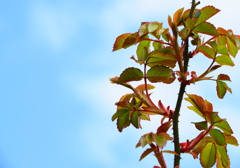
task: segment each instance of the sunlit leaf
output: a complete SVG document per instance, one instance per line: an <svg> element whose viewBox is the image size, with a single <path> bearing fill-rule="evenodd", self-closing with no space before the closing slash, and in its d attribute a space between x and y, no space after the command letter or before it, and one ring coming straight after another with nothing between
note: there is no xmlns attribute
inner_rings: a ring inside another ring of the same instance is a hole
<svg viewBox="0 0 240 168"><path fill-rule="evenodd" d="M216 160L216 148L215 144L214 144L210 142L203 148L203 149L200 154L200 161L201 165L205 168L210 168L215 164Z"/></svg>
<svg viewBox="0 0 240 168"><path fill-rule="evenodd" d="M204 22L219 12L221 10L214 8L216 7L211 6L207 6L203 8L199 11L201 12L200 16L199 16L197 21L195 25L198 25Z"/></svg>
<svg viewBox="0 0 240 168"><path fill-rule="evenodd" d="M143 73L140 69L131 67L132 68L128 68L123 71L118 80L119 83L123 83L133 81L138 81L142 79L143 77Z"/></svg>
<svg viewBox="0 0 240 168"><path fill-rule="evenodd" d="M167 153L176 155L180 155L174 151L167 150L163 150L165 151L162 151L162 153Z"/></svg>
<svg viewBox="0 0 240 168"><path fill-rule="evenodd" d="M229 144L237 146L239 145L237 139L233 136L224 134L225 138L227 144Z"/></svg>
<svg viewBox="0 0 240 168"><path fill-rule="evenodd" d="M150 23L146 22L143 22L138 32L139 36L141 37L142 36L146 36L144 35L148 34L148 24Z"/></svg>
<svg viewBox="0 0 240 168"><path fill-rule="evenodd" d="M227 50L226 45L217 45L217 53L221 54L228 55L228 48Z"/></svg>
<svg viewBox="0 0 240 168"><path fill-rule="evenodd" d="M154 83L159 82L167 83L167 84L171 83L175 80L175 76L172 75L172 70L167 67L163 66L159 66L157 65L155 66L150 68L147 73L147 77L149 81Z"/></svg>
<svg viewBox="0 0 240 168"><path fill-rule="evenodd" d="M147 89L150 90L155 88L155 86L149 84L145 85L146 84L142 84L138 86L137 85L136 90L143 91L147 90L146 89L146 85L147 87Z"/></svg>
<svg viewBox="0 0 240 168"><path fill-rule="evenodd" d="M228 50L231 55L235 57L238 51L238 49L236 45L228 38L230 37L227 37L227 42Z"/></svg>
<svg viewBox="0 0 240 168"><path fill-rule="evenodd" d="M177 25L179 22L182 14L184 10L184 8L182 8L178 10L174 13L173 19L173 23L175 23Z"/></svg>
<svg viewBox="0 0 240 168"><path fill-rule="evenodd" d="M125 33L127 34L123 34L117 37L113 47L113 51L119 50L119 49L123 48L123 45L126 39L127 38L132 35L134 34L132 33Z"/></svg>
<svg viewBox="0 0 240 168"><path fill-rule="evenodd" d="M158 133L160 134L155 134L154 136L154 140L159 147L160 148L162 149L166 144L167 143L167 139L166 135L168 134L164 133Z"/></svg>
<svg viewBox="0 0 240 168"><path fill-rule="evenodd" d="M223 121L223 119L222 119L218 116L218 112L207 112L203 114L205 115L204 116L207 121L211 124L217 123Z"/></svg>
<svg viewBox="0 0 240 168"><path fill-rule="evenodd" d="M229 158L227 154L227 151L226 146L222 146L216 145L217 149L217 156L218 160L222 160L220 161L222 165L224 168L228 168L230 165Z"/></svg>
<svg viewBox="0 0 240 168"><path fill-rule="evenodd" d="M130 111L126 112L122 115L118 117L117 122L117 127L120 133L121 131L122 133L122 130L130 125L130 118L129 120L130 116L129 118L130 112L128 112Z"/></svg>
<svg viewBox="0 0 240 168"><path fill-rule="evenodd" d="M227 135L229 135L233 134L233 132L231 128L226 120L223 120L223 121L216 123L214 123L214 127L215 126L220 129Z"/></svg>
<svg viewBox="0 0 240 168"><path fill-rule="evenodd" d="M210 23L206 22L204 22L200 24L196 27L195 27L193 31L200 33L209 35L216 36L218 35L218 33L214 25Z"/></svg>
<svg viewBox="0 0 240 168"><path fill-rule="evenodd" d="M153 137L155 134L151 132L152 133L145 134L141 137L137 145L135 146L137 147L142 146L143 147L147 145L148 144L152 143L154 141Z"/></svg>
<svg viewBox="0 0 240 168"><path fill-rule="evenodd" d="M118 110L117 111L112 117L112 121L113 121L117 118L130 111L127 109L120 109Z"/></svg>
<svg viewBox="0 0 240 168"><path fill-rule="evenodd" d="M215 57L215 53L213 49L207 46L201 46L198 48L199 52L203 53L207 58L213 59Z"/></svg>
<svg viewBox="0 0 240 168"><path fill-rule="evenodd" d="M154 151L155 151L155 148L149 148L145 150L140 157L139 161L140 161L148 155Z"/></svg>
<svg viewBox="0 0 240 168"><path fill-rule="evenodd" d="M226 144L225 138L222 132L217 129L211 129L209 132L211 136L212 138L213 136L213 138L217 144L221 146Z"/></svg>
<svg viewBox="0 0 240 168"><path fill-rule="evenodd" d="M221 81L217 81L217 85L216 88L218 97L222 99L225 95L227 90L228 91L231 93L232 93L231 87L230 89L225 82Z"/></svg>
<svg viewBox="0 0 240 168"><path fill-rule="evenodd" d="M161 28L162 28L162 23L156 22L150 22L148 25L148 32L152 33L153 32Z"/></svg>
<svg viewBox="0 0 240 168"><path fill-rule="evenodd" d="M222 65L234 66L235 65L231 58L227 55L220 55L222 56L218 56L215 61L219 64Z"/></svg>

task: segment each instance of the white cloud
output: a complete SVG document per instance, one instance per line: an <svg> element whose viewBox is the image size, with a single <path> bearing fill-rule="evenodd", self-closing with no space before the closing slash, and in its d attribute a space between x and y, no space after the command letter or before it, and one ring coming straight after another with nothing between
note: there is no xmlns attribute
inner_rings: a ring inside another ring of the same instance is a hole
<svg viewBox="0 0 240 168"><path fill-rule="evenodd" d="M30 16L30 22L32 37L36 41L42 41L48 45L55 50L59 50L65 47L72 38L77 34L81 27L80 23L84 16L84 10L82 10L80 4L73 4L68 2L64 2L56 4L52 4L47 2L42 2L36 1L38 2L33 3L31 9L29 16Z"/></svg>

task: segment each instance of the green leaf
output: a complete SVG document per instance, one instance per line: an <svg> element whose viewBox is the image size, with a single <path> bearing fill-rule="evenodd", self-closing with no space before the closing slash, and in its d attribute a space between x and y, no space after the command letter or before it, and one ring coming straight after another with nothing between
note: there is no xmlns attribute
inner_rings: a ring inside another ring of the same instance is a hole
<svg viewBox="0 0 240 168"><path fill-rule="evenodd" d="M217 80L231 81L230 77L228 75L224 74L219 74Z"/></svg>
<svg viewBox="0 0 240 168"><path fill-rule="evenodd" d="M153 83L160 82L167 83L167 84L171 83L175 80L175 76L172 75L172 70L167 67L163 66L156 65L156 66L150 68L147 73L147 77L149 81Z"/></svg>
<svg viewBox="0 0 240 168"><path fill-rule="evenodd" d="M200 17L199 15L198 19L195 25L198 25L204 22L219 12L221 10L219 10L212 6L207 6L205 7L200 10L201 15L200 13Z"/></svg>
<svg viewBox="0 0 240 168"><path fill-rule="evenodd" d="M231 128L226 120L223 120L223 121L216 123L214 123L214 127L215 126L220 129L227 135L229 135L233 134L233 132Z"/></svg>
<svg viewBox="0 0 240 168"><path fill-rule="evenodd" d="M218 97L222 99L225 95L227 90L228 91L231 93L232 93L231 87L230 89L225 82L221 81L217 81L217 85L216 88Z"/></svg>
<svg viewBox="0 0 240 168"><path fill-rule="evenodd" d="M229 144L237 146L239 145L237 139L233 136L224 134L225 138L227 144Z"/></svg>
<svg viewBox="0 0 240 168"><path fill-rule="evenodd" d="M208 129L208 125L206 121L201 121L203 122L193 122L194 125L195 123L195 127L199 130L207 130Z"/></svg>
<svg viewBox="0 0 240 168"><path fill-rule="evenodd" d="M143 147L147 145L148 144L152 143L154 141L153 137L155 134L151 132L152 133L145 134L141 137L137 145L135 146L137 147L142 146Z"/></svg>
<svg viewBox="0 0 240 168"><path fill-rule="evenodd" d="M139 36L141 37L147 35L149 33L148 30L148 24L150 23L146 22L143 22L138 32Z"/></svg>
<svg viewBox="0 0 240 168"><path fill-rule="evenodd" d="M221 146L226 144L225 138L222 132L217 129L211 129L209 132L211 136L212 138L213 136L213 138L217 144Z"/></svg>
<svg viewBox="0 0 240 168"><path fill-rule="evenodd" d="M151 66L161 65L168 66L174 68L176 64L177 60L173 54L166 54L162 52L156 52L152 54L151 54L149 59L147 63L148 66L153 67Z"/></svg>
<svg viewBox="0 0 240 168"><path fill-rule="evenodd" d="M115 51L123 48L123 45L125 41L129 36L133 35L133 33L125 33L127 34L123 34L117 37L113 47L113 51Z"/></svg>
<svg viewBox="0 0 240 168"><path fill-rule="evenodd" d="M227 168L230 166L229 158L227 154L227 151L226 146L222 146L216 145L217 149L217 156L218 162L219 160L222 165L222 167Z"/></svg>
<svg viewBox="0 0 240 168"><path fill-rule="evenodd" d="M217 53L221 54L228 55L228 49L226 48L226 44L222 45L218 44L220 45L217 45Z"/></svg>
<svg viewBox="0 0 240 168"><path fill-rule="evenodd" d="M145 150L140 157L140 160L138 161L140 161L148 155L154 151L156 150L153 148L149 148Z"/></svg>
<svg viewBox="0 0 240 168"><path fill-rule="evenodd" d="M208 22L204 22L200 24L196 27L195 27L193 31L196 32L209 35L216 36L218 35L218 33L214 25Z"/></svg>
<svg viewBox="0 0 240 168"><path fill-rule="evenodd" d="M235 65L231 58L227 55L221 55L217 57L215 61L219 64L222 65L234 66Z"/></svg>
<svg viewBox="0 0 240 168"><path fill-rule="evenodd" d="M153 32L157 30L162 28L162 23L156 22L157 21L153 22L150 22L148 25L148 32L152 33Z"/></svg>
<svg viewBox="0 0 240 168"><path fill-rule="evenodd" d="M203 53L207 58L213 59L215 56L215 51L211 48L207 46L201 46L198 48L199 52Z"/></svg>
<svg viewBox="0 0 240 168"><path fill-rule="evenodd" d="M160 134L156 134L153 136L154 140L159 147L160 148L162 149L166 144L168 139L169 135L165 133L158 133Z"/></svg>
<svg viewBox="0 0 240 168"><path fill-rule="evenodd" d="M203 148L203 149L200 154L200 161L201 165L205 168L210 168L215 164L216 160L216 148L215 144L214 144L210 142Z"/></svg>
<svg viewBox="0 0 240 168"><path fill-rule="evenodd" d="M112 121L113 121L117 118L130 111L127 109L120 109L118 110L117 111L112 117Z"/></svg>
<svg viewBox="0 0 240 168"><path fill-rule="evenodd" d="M131 118L131 122L135 128L141 128L140 121L140 115L138 111L134 111L132 114Z"/></svg>
<svg viewBox="0 0 240 168"><path fill-rule="evenodd" d="M142 63L144 63L144 62L147 58L148 57L148 53L150 45L151 42L146 40L142 41L141 41L138 46L137 49L136 54L137 52L138 61Z"/></svg>
<svg viewBox="0 0 240 168"><path fill-rule="evenodd" d="M121 131L122 133L122 130L130 125L130 119L129 118L130 112L129 111L123 114L123 115L118 117L117 122L117 127L120 133Z"/></svg>
<svg viewBox="0 0 240 168"><path fill-rule="evenodd" d="M238 51L238 49L236 45L228 38L230 37L227 37L227 44L229 53L234 57L235 57Z"/></svg>
<svg viewBox="0 0 240 168"><path fill-rule="evenodd" d="M132 81L138 81L142 80L143 76L143 72L140 69L132 67L130 68L128 68L123 71L118 80L119 83L124 83Z"/></svg>

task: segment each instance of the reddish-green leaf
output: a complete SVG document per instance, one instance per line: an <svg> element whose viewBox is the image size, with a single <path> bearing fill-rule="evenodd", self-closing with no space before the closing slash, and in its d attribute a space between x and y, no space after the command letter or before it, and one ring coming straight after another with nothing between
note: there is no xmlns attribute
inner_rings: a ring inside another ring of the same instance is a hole
<svg viewBox="0 0 240 168"><path fill-rule="evenodd" d="M219 74L217 80L231 81L230 77L228 75L224 74Z"/></svg>
<svg viewBox="0 0 240 168"><path fill-rule="evenodd" d="M184 8L182 8L178 10L174 13L173 19L173 23L175 23L177 25L179 22L181 18L181 16L184 10Z"/></svg>
<svg viewBox="0 0 240 168"><path fill-rule="evenodd" d="M147 77L149 81L154 83L159 82L167 83L167 84L171 83L175 80L175 76L172 75L172 70L167 67L163 66L159 66L157 65L155 66L150 68L147 73Z"/></svg>
<svg viewBox="0 0 240 168"><path fill-rule="evenodd" d="M222 146L216 145L217 149L217 158L220 163L220 165L218 162L217 166L220 167L221 167L221 166L225 168L229 168L230 164L228 154L227 156L227 151L226 146Z"/></svg>
<svg viewBox="0 0 240 168"><path fill-rule="evenodd" d="M137 39L138 35L137 37L137 33L138 32L134 33L127 37L124 42L122 47L126 49L127 48L135 44L136 44L138 37Z"/></svg>
<svg viewBox="0 0 240 168"><path fill-rule="evenodd" d="M149 148L145 150L140 157L140 160L138 161L140 161L148 155L154 151L155 151L155 148Z"/></svg>
<svg viewBox="0 0 240 168"><path fill-rule="evenodd" d="M117 118L130 111L127 109L120 109L118 110L117 111L112 117L112 121L113 121Z"/></svg>
<svg viewBox="0 0 240 168"><path fill-rule="evenodd" d="M215 61L219 64L222 65L234 66L235 65L231 58L227 55L221 55L217 57Z"/></svg>
<svg viewBox="0 0 240 168"><path fill-rule="evenodd" d="M207 46L201 46L198 48L199 52L203 53L207 58L213 59L215 57L215 53L213 49Z"/></svg>
<svg viewBox="0 0 240 168"><path fill-rule="evenodd" d="M129 111L127 112L122 115L118 117L117 122L117 127L120 133L121 131L122 133L122 130L130 125L130 118L129 120L130 116L129 118L130 112Z"/></svg>
<svg viewBox="0 0 240 168"><path fill-rule="evenodd" d="M217 123L223 121L223 119L222 119L218 116L218 112L207 112L203 114L205 115L204 116L207 121L211 124Z"/></svg>
<svg viewBox="0 0 240 168"><path fill-rule="evenodd" d="M217 144L221 146L226 144L225 138L223 134L220 130L216 129L211 129L209 132L211 136L212 138L213 136L213 138Z"/></svg>
<svg viewBox="0 0 240 168"><path fill-rule="evenodd" d="M227 144L229 144L237 146L239 145L237 139L233 136L224 134L225 138Z"/></svg>
<svg viewBox="0 0 240 168"><path fill-rule="evenodd" d="M203 149L200 154L200 161L201 165L205 168L210 168L215 164L216 160L216 148L215 144L214 144L210 142L203 148Z"/></svg>
<svg viewBox="0 0 240 168"><path fill-rule="evenodd" d="M219 10L212 6L207 6L203 8L200 10L200 16L199 16L197 21L195 25L198 25L204 22L219 12L221 10Z"/></svg>
<svg viewBox="0 0 240 168"><path fill-rule="evenodd" d="M231 87L230 89L225 82L221 81L217 81L217 85L216 88L218 97L222 99L225 95L227 90L228 91L231 93L232 93Z"/></svg>
<svg viewBox="0 0 240 168"><path fill-rule="evenodd" d="M226 120L223 120L223 121L216 123L214 123L214 127L215 126L220 129L227 135L229 135L233 134L233 132L231 128Z"/></svg>
<svg viewBox="0 0 240 168"><path fill-rule="evenodd" d="M142 84L138 86L137 85L136 90L142 91L146 90L146 85L144 84ZM150 90L155 88L155 86L148 84L147 85L147 89Z"/></svg>
<svg viewBox="0 0 240 168"><path fill-rule="evenodd" d="M227 37L227 42L228 50L231 55L235 57L238 51L238 49L236 45L228 38L230 37Z"/></svg>
<svg viewBox="0 0 240 168"><path fill-rule="evenodd" d="M117 37L113 47L113 51L115 51L123 48L123 45L126 39L127 38L133 34L131 33L125 33L127 34L123 34Z"/></svg>
<svg viewBox="0 0 240 168"><path fill-rule="evenodd" d="M161 65L168 66L174 68L176 64L177 60L173 54L164 54L166 53L159 51L161 52L155 52L151 54L149 59L147 63L147 65L151 67L157 65Z"/></svg>
<svg viewBox="0 0 240 168"><path fill-rule="evenodd" d="M123 71L118 80L119 83L124 83L132 81L137 81L142 80L143 76L143 72L140 69L132 67L130 68L128 68Z"/></svg>
<svg viewBox="0 0 240 168"><path fill-rule="evenodd" d="M195 123L195 127L199 130L207 130L208 129L208 125L206 121L201 121L203 122L193 122L194 125Z"/></svg>
<svg viewBox="0 0 240 168"><path fill-rule="evenodd" d="M193 31L200 33L209 35L216 36L218 35L218 33L214 25L208 22L204 22L200 24L196 27L195 27Z"/></svg>
<svg viewBox="0 0 240 168"><path fill-rule="evenodd" d="M159 128L158 126L157 133L165 132L166 133L172 125L172 121L167 122L163 123Z"/></svg>

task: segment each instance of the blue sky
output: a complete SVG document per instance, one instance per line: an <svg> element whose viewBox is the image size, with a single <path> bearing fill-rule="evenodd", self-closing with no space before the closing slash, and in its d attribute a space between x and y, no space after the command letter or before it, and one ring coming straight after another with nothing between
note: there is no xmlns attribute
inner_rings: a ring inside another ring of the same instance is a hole
<svg viewBox="0 0 240 168"><path fill-rule="evenodd" d="M135 145L142 134L155 130L160 120L154 118L152 123L144 122L142 130L136 130L131 127L127 129L122 133L117 132L115 123L111 121L111 116L115 111L114 103L118 100L120 96L128 92L128 90L109 83L109 78L119 75L123 69L132 66L138 66L128 58L134 54L134 47L112 53L112 45L118 35L129 32L135 32L142 21L162 21L167 28L166 17L181 7L190 7L190 1L180 2L169 0L164 3L158 0L110 0L99 1L95 0L84 1L70 0L47 0L21 1L11 0L3 2L0 8L0 74L1 78L0 87L0 168L77 168L82 167L97 168L146 168L157 164L153 156L149 156L141 162L137 161L143 149L135 149ZM224 100L217 99L214 84L208 82L190 87L188 93L199 94L214 104L217 111L230 122L237 138L240 139L239 122L240 115L238 111L240 94L239 87L239 63L236 63L236 68L227 67L221 71L231 73L232 81L229 85L233 90L233 95L228 94ZM217 25L227 29L232 28L236 34L240 34L239 26L235 22L238 18L237 12L231 17L232 11L238 11L239 2L234 0L213 0L209 1L203 0L201 7L208 4L214 5L222 11L210 20ZM187 138L193 138L198 132L193 129L189 128L191 121L199 121L195 115L183 107L185 113L181 116L182 142ZM171 86L170 92L165 85L161 85L160 91L155 91L153 96L156 101L161 98L164 103L174 106L177 92L177 83ZM240 167L239 161L240 151L239 147L228 147L231 158L232 167ZM194 166L196 168L200 168L198 161L187 155L183 155L182 167ZM200 72L202 65L195 61L191 67L197 66ZM172 156L166 155L168 165L171 165ZM234 60L239 62L239 57ZM169 149L173 148L170 143Z"/></svg>

